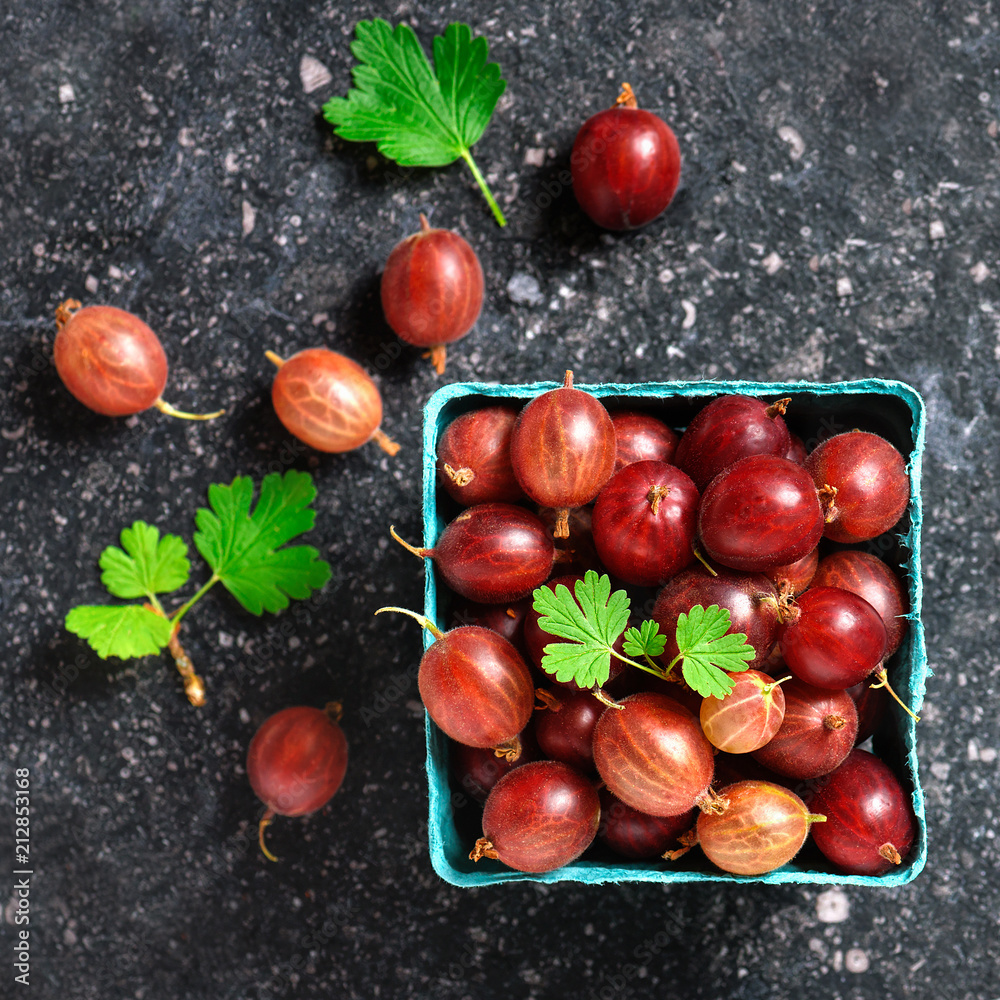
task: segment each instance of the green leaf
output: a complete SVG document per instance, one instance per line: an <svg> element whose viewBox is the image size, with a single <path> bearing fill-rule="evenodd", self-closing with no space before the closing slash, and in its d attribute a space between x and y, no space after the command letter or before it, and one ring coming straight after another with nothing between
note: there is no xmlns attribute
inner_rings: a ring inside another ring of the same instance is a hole
<svg viewBox="0 0 1000 1000"><path fill-rule="evenodd" d="M730 612L714 604L707 608L697 605L678 617L676 634L680 657L683 661L683 677L690 687L704 696L723 697L733 689L734 684L726 672L739 672L748 669L750 662L757 654L743 633L729 634Z"/></svg>
<svg viewBox="0 0 1000 1000"><path fill-rule="evenodd" d="M120 606L80 606L71 610L66 617L65 624L68 630L86 639L90 646L104 659L114 656L124 659L155 654L169 643L172 630L170 621L158 614L139 605Z"/></svg>
<svg viewBox="0 0 1000 1000"><path fill-rule="evenodd" d="M304 599L328 581L331 575L330 567L312 546L299 545L282 548L289 541L313 527L316 513L309 507L317 494L309 474L291 470L283 474L271 472L262 482L259 499L252 515L253 483L249 477L238 477L228 486L216 484L209 487L209 509L201 508L196 513L195 545L213 570L215 575L247 611L258 615L265 611L276 612L287 607L290 598Z"/></svg>
<svg viewBox="0 0 1000 1000"><path fill-rule="evenodd" d="M171 592L182 586L190 576L190 563L187 557L187 544L177 535L166 535L161 538L159 530L141 521L135 521L130 528L123 529L120 536L122 547L108 546L99 559L103 585L115 596L125 599Z"/></svg>
<svg viewBox="0 0 1000 1000"><path fill-rule="evenodd" d="M630 656L646 656L653 658L662 654L666 645L666 636L660 633L658 623L650 619L641 623L640 629L630 628L625 632L624 652Z"/></svg>
<svg viewBox="0 0 1000 1000"><path fill-rule="evenodd" d="M629 599L624 591L611 592L610 578L590 570L575 585L575 598L564 584L559 584L554 592L547 587L541 587L534 591L534 607L541 617L538 622L540 629L568 641L546 645L541 667L561 681L574 680L581 687L601 686L608 680L613 646L626 627L628 621Z"/></svg>
<svg viewBox="0 0 1000 1000"><path fill-rule="evenodd" d="M402 23L394 29L383 19L358 22L351 50L360 63L353 71L354 86L345 98L334 97L323 106L323 114L345 140L375 142L380 152L404 166L443 166L465 157L501 225L506 222L471 158L470 149L479 140L506 86L497 64L488 62L488 45L484 37L473 38L469 26L455 22L433 41L435 66L433 71L412 28Z"/></svg>

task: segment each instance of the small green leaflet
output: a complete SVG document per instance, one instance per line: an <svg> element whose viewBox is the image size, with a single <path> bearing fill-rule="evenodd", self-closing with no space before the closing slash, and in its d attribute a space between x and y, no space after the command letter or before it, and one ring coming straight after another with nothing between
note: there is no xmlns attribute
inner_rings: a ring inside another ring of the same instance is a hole
<svg viewBox="0 0 1000 1000"><path fill-rule="evenodd" d="M173 626L168 619L140 605L118 606L80 606L71 610L67 616L65 623L68 630L86 639L93 649L104 659L113 655L124 659L156 654L169 643Z"/></svg>
<svg viewBox="0 0 1000 1000"><path fill-rule="evenodd" d="M282 548L288 541L313 528L315 513L309 506L317 494L310 475L289 469L285 474L271 473L262 482L259 500L252 514L253 483L249 477L238 477L228 486L216 484L209 487L209 508L197 510L194 543L216 576L247 611L259 616L263 611L276 612L288 606L289 598L303 599L325 584L332 574L329 564L319 558L317 550L310 546L299 545Z"/></svg>
<svg viewBox="0 0 1000 1000"><path fill-rule="evenodd" d="M650 620L643 621L639 629L630 628L625 632L624 652L630 656L640 656L645 655L651 658L661 655L665 649L667 637L659 632L659 626L657 622Z"/></svg>
<svg viewBox="0 0 1000 1000"><path fill-rule="evenodd" d="M534 608L540 615L539 626L545 631L569 641L545 646L542 667L546 672L554 674L559 681L575 681L582 688L601 686L608 681L613 645L628 625L629 599L624 591L611 592L610 578L590 570L575 585L575 599L566 586L559 583L554 592L547 587L540 587L533 592Z"/></svg>
<svg viewBox="0 0 1000 1000"><path fill-rule="evenodd" d="M677 642L683 662L683 678L691 688L706 697L710 695L721 699L735 687L732 680L725 671L738 672L746 670L756 655L754 648L746 642L747 637L744 633L727 634L730 624L730 612L716 605L705 608L697 604L687 613L679 614L677 625Z"/></svg>
<svg viewBox="0 0 1000 1000"><path fill-rule="evenodd" d="M402 23L394 29L383 19L358 22L351 50L360 64L353 69L354 86L346 98L334 97L325 104L322 111L339 136L350 141L375 142L380 152L404 166L444 166L460 158L465 159L501 227L506 221L469 151L482 135L506 86L497 63L488 62L488 44L484 37L473 38L468 24L452 23L433 42L434 66L433 70L412 28Z"/></svg>
<svg viewBox="0 0 1000 1000"><path fill-rule="evenodd" d="M111 545L105 549L100 558L99 564L102 571L101 581L112 595L127 599L172 592L187 582L190 574L190 563L187 557L188 545L177 535L166 535L161 538L159 530L140 520L121 532L122 549Z"/></svg>

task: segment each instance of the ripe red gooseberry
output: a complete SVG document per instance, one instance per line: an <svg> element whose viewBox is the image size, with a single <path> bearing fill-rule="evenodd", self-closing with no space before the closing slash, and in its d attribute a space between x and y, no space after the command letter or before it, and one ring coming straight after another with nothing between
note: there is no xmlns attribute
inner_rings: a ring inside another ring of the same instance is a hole
<svg viewBox="0 0 1000 1000"><path fill-rule="evenodd" d="M121 309L100 305L81 308L79 300L67 299L56 310L57 333L54 345L54 362L60 378L74 397L94 412L107 416L126 416L140 412L154 406L166 415L193 420L208 420L220 416L224 410L206 414L194 414L177 410L161 398L167 380L168 366L163 347L153 330L139 318Z"/></svg>
<svg viewBox="0 0 1000 1000"><path fill-rule="evenodd" d="M644 226L662 213L671 201L678 186L681 170L681 153L674 133L656 114L640 109L630 84L622 83L622 90L613 107L597 113L582 125L574 142L570 163L574 193L582 209L597 225L614 230L627 230Z"/></svg>
<svg viewBox="0 0 1000 1000"><path fill-rule="evenodd" d="M564 763L555 761L537 761L516 769L500 779L486 800L482 821L483 837L479 839L470 855L470 860L479 861L484 857L498 860L516 870L534 873L546 872L570 863L582 854L594 840L600 818L600 803L597 791L588 779Z"/></svg>
<svg viewBox="0 0 1000 1000"><path fill-rule="evenodd" d="M428 354L438 374L444 373L446 362L446 345L466 336L477 320L483 302L484 281L482 269L474 250L463 237L451 230L431 228L425 216L420 214L420 231L402 240L390 253L381 281L381 300L387 323L400 338L416 346L429 348Z"/></svg>
<svg viewBox="0 0 1000 1000"><path fill-rule="evenodd" d="M287 708L269 717L260 727L250 743L246 762L248 778L255 793L268 808L259 823L259 844L266 858L277 861L265 844L264 833L275 815L302 816L320 809L339 789L346 771L348 751L345 735L339 725L341 710L339 703L331 702L323 710L303 706Z"/></svg>
<svg viewBox="0 0 1000 1000"><path fill-rule="evenodd" d="M568 520L570 509L582 506L594 499L612 475L616 457L616 443L614 425L605 407L594 396L573 387L573 372L567 369L563 386L543 393L527 404L519 415L511 441L511 459L515 475L525 493L535 502L559 510L559 516L554 534L557 539L569 536Z"/></svg>

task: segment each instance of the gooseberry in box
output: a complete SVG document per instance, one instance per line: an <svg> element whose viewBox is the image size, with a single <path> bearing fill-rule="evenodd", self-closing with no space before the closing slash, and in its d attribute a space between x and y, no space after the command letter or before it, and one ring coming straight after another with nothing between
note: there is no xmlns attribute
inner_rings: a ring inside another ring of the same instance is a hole
<svg viewBox="0 0 1000 1000"><path fill-rule="evenodd" d="M918 394L905 384L874 379L829 385L806 383L691 382L591 385L563 380L563 389L587 393L613 414L626 412L643 416L672 431L684 432L708 404L731 397L748 397L756 403L719 405L715 409L747 413L758 423L777 419L766 411L781 400L789 438L766 446L770 454L746 453L736 459L752 466L777 466L791 506L776 512L788 521L799 519L801 539L783 523L768 526L777 541L771 552L746 554L747 547L740 538L724 538L710 555L753 566L752 570L732 566L722 573L759 574L768 624L757 629L758 658L749 665L780 679L793 673L782 664L778 642L783 633L796 626L795 615L786 611L793 592L803 598L814 562L846 549L829 538L818 539L815 512L818 507L824 525L835 496L829 486L849 495L849 477L809 487L797 471L818 442L858 428L889 443L902 459L909 497L901 516L883 535L853 545L851 551L863 551L887 567L891 576L858 562L842 567L822 584L858 596L880 616L904 607L907 624L898 651L888 654L884 664L893 688L909 711L920 707L927 668L920 615L920 457L924 441L923 406ZM767 864L752 862L740 867L749 874L736 875L719 870L702 850L691 850L678 859L612 857L603 837L570 861L551 868L547 860L505 865L486 850L475 852L482 860L470 861L470 850L479 838L490 837L475 806L456 808L454 792L449 783L449 740L431 721L427 725L430 854L435 869L450 883L468 886L523 879L580 881L584 882L753 880L769 883L827 883L833 880L875 886L903 884L918 875L926 859L926 831L917 769L915 722L892 701L874 737L874 751L895 779L914 815L914 837L905 854L883 874L848 874L812 846L796 855L799 827L789 833L790 861L781 853ZM469 383L448 386L436 392L425 408L424 459L424 549L432 550L456 513L454 502L443 491L438 469L438 443L448 427L460 416L495 405L516 408L521 412L531 402L560 388L560 382L511 386ZM674 805L668 788L656 810L689 809L691 800L703 799L703 815L722 818L700 823L718 840L727 828L726 809L708 787L726 789L708 771L684 776L692 788ZM554 480L551 462L537 475L523 476L525 465L551 456L534 456L523 439L513 461L529 496L538 491L538 497L521 501L521 508L535 514L541 501L565 509L592 499L589 487L570 496L542 497L536 480ZM463 602L448 585L441 568L427 562L425 616L443 626ZM559 394L549 397L564 427L581 414L599 430L597 445L602 478L608 454L616 453L601 415L592 405L578 406L575 397L566 399L573 407L564 407ZM597 479L594 455L582 454L578 466L563 466L557 470L562 480ZM640 620L650 618L658 591L631 585L632 608ZM627 762L604 760L597 763L616 779L627 796L636 784ZM808 815L789 810L791 825L821 826L811 815L822 811L808 801ZM677 686L654 681L646 687L660 695L631 695L640 705L651 697L659 709L663 689ZM774 496L754 485L762 517L772 517ZM811 564L785 586L784 565L800 558ZM648 739L640 732L611 741L616 749ZM570 856L589 832L590 818L583 819ZM579 571L556 560L551 570L553 577ZM892 580L899 580L902 592L888 600ZM525 814L549 812L549 805L525 808ZM740 428L727 426L726 432L734 441L740 438ZM698 833L690 828L681 843L694 843ZM709 539L718 543L718 533L708 524ZM869 602L864 593L878 594L883 600ZM894 459L894 482L898 484L898 462ZM781 792L774 791L772 801L782 803ZM881 679L880 667L867 682ZM794 786L796 779L777 778ZM697 716L687 713L697 729ZM682 718L687 709L671 713ZM507 816L511 803L505 803L503 813ZM725 475L729 465L714 474ZM614 590L623 585L615 579Z"/></svg>

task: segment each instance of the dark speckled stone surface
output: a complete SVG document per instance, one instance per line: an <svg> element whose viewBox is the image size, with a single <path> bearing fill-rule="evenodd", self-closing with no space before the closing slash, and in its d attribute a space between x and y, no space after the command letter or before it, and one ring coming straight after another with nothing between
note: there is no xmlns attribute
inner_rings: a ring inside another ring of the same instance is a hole
<svg viewBox="0 0 1000 1000"><path fill-rule="evenodd" d="M955 0L693 3L486 3L376 7L352 2L7 1L0 11L0 233L0 587L3 663L0 679L0 995L89 1000L269 1000L273 998L791 998L992 1000L998 996L998 876L997 492L1000 331L1000 71L1000 14L995 3ZM453 349L445 380L535 381L573 367L581 381L727 377L832 381L872 375L908 381L924 394L929 416L925 474L925 617L932 676L919 736L930 836L929 865L904 888L511 885L460 891L437 878L427 860L422 717L413 676L419 645L412 622L371 618L379 604L420 605L420 566L386 537L388 524L417 537L421 405L441 380L383 324L377 278L391 246L415 229L420 211L466 235L483 263L488 297L475 334ZM61 627L72 604L102 599L96 557L136 517L189 537L209 483L290 466L311 470L320 489L314 541L335 567L334 581L303 613L256 619L215 591L191 614L185 640L209 687L204 710L189 707L169 659L103 662ZM463 166L401 173L366 149L332 140L318 106L348 88L354 22L377 14L412 22L424 43L455 18L486 35L510 85L476 153L511 221L498 230ZM676 128L686 161L682 187L669 213L638 234L607 235L586 222L561 179L578 124L614 99L621 79ZM213 424L180 424L154 412L116 421L86 413L63 389L50 363L55 305L68 296L132 309L161 334L171 365L167 397L181 408L228 408ZM325 458L294 447L272 413L265 348L287 353L321 342L354 356L376 375L386 400L385 427L404 447L394 460L373 448ZM245 749L257 725L279 707L341 699L352 756L344 787L327 809L305 820L277 820L269 835L281 864L266 863L255 846L256 801L244 776ZM31 986L14 984L13 789L15 767L31 769ZM307 55L328 68L330 81L307 93L299 71Z"/></svg>

